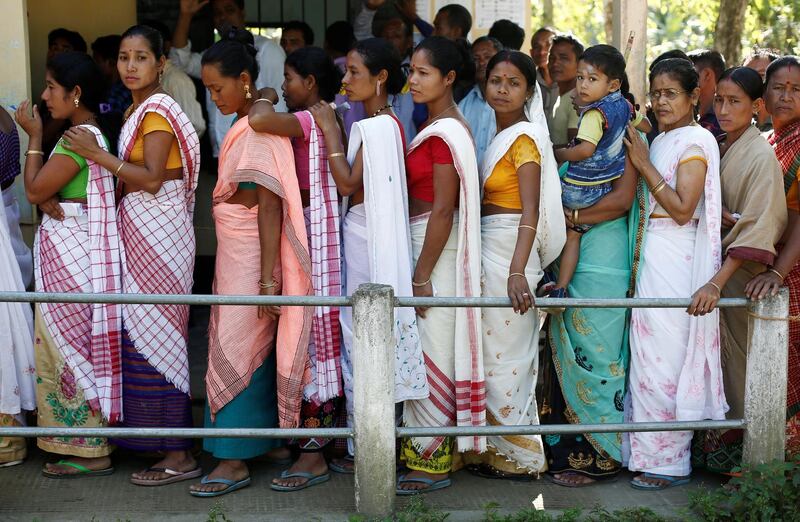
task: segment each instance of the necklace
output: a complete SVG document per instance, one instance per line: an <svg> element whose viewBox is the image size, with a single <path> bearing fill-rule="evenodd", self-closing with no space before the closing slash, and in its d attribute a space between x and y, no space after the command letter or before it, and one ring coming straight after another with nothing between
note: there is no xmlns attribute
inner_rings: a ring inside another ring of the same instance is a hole
<svg viewBox="0 0 800 522"><path fill-rule="evenodd" d="M123 120L127 120L130 116L142 103L137 104L133 103L125 112L123 116ZM161 84L157 83L142 99L144 101L161 88Z"/></svg>
<svg viewBox="0 0 800 522"><path fill-rule="evenodd" d="M375 117L376 116L384 110L392 108L392 104L388 104L380 108L373 113L371 117Z"/></svg>
<svg viewBox="0 0 800 522"><path fill-rule="evenodd" d="M452 109L457 107L456 103L452 103L452 104L443 110L438 113L438 114L434 116L429 118L429 123L432 122L443 115L443 114Z"/></svg>
<svg viewBox="0 0 800 522"><path fill-rule="evenodd" d="M91 121L95 120L95 115L93 114L89 116L89 117L82 121L76 124L75 126L80 126L86 124Z"/></svg>

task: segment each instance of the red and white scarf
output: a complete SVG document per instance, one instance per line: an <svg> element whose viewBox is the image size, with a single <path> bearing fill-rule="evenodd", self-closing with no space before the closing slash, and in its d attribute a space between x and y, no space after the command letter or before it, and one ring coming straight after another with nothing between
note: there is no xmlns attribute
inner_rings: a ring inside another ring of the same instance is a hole
<svg viewBox="0 0 800 522"><path fill-rule="evenodd" d="M140 125L147 113L154 112L164 117L170 125L177 140L183 167L183 179L166 181L156 195L141 191L131 192L121 200L119 211L120 234L122 239L122 265L123 287L125 293L161 294L191 294L196 245L192 219L199 168L199 143L194 127L175 100L164 94L155 94L138 107L123 126L119 142L119 154L122 159L127 160L135 143ZM183 392L189 394L189 374L187 350L188 326L188 305L123 305L125 327L138 352L170 382Z"/></svg>
<svg viewBox="0 0 800 522"><path fill-rule="evenodd" d="M319 132L313 118L310 118L309 149L310 219L309 245L312 264L312 285L316 296L341 296L341 267L340 216L337 189L329 169L329 165L325 153L325 143L320 141ZM317 394L320 403L342 395L340 351L341 336L338 307L318 306L314 310L312 332L315 345Z"/></svg>
<svg viewBox="0 0 800 522"><path fill-rule="evenodd" d="M59 222L45 215L34 245L36 290L43 292L79 292L105 294L115 294L121 291L120 243L115 202L113 175L97 163L88 162L89 177L87 188L88 227L79 218L69 217ZM39 305L48 330L60 353L74 374L92 410L100 412L109 423L119 422L122 416L121 347L122 313L120 304L43 303ZM93 126L83 125L96 136L98 145L104 150L108 148L101 132Z"/></svg>

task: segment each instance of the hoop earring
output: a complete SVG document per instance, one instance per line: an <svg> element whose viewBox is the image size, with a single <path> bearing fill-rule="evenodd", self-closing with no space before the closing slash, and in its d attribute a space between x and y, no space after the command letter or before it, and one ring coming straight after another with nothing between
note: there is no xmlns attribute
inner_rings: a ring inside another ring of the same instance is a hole
<svg viewBox="0 0 800 522"><path fill-rule="evenodd" d="M381 92L381 83L379 80L376 85L376 96L380 96Z"/></svg>
<svg viewBox="0 0 800 522"><path fill-rule="evenodd" d="M249 85L244 85L245 93L245 98L249 100L250 99L252 99L252 95L250 91Z"/></svg>
<svg viewBox="0 0 800 522"><path fill-rule="evenodd" d="M74 100L74 105L77 109L79 107L80 101L79 103L79 98L76 97Z"/></svg>

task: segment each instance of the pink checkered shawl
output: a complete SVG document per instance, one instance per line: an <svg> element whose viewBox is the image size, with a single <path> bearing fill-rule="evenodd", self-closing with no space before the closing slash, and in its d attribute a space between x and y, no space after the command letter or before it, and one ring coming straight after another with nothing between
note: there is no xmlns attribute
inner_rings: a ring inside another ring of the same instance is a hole
<svg viewBox="0 0 800 522"><path fill-rule="evenodd" d="M337 189L329 170L328 161L324 154L325 149L314 120L310 117L309 150L310 215L310 232L309 243L312 266L312 280L315 296L341 296L341 267L340 216ZM325 402L342 394L340 352L341 334L339 320L339 311L338 307L320 306L314 308L314 318L312 330L315 345L316 363L315 383L319 402Z"/></svg>
<svg viewBox="0 0 800 522"><path fill-rule="evenodd" d="M88 162L89 178L87 189L88 227L72 216L58 222L45 214L34 245L36 290L43 292L77 292L107 294L116 294L121 292L120 242L114 193L113 175L97 163ZM48 330L60 353L73 373L92 410L97 411L112 424L122 418L121 347L122 313L120 304L41 303L39 307ZM94 134L100 147L107 151L105 138L95 126L83 125Z"/></svg>
<svg viewBox="0 0 800 522"><path fill-rule="evenodd" d="M131 192L122 198L119 208L120 235L122 239L122 265L123 287L125 293L163 294L191 294L196 245L192 219L199 166L199 142L193 126L174 99L164 94L155 94L144 101L128 119L122 128L119 144L119 155L124 161L128 159L137 136L137 131L146 113L153 112L160 114L168 121L177 139L184 172L184 179L166 181L155 195L142 191ZM188 324L188 305L123 305L125 327L138 352L171 383L184 393L189 393L189 372L187 350Z"/></svg>
<svg viewBox="0 0 800 522"><path fill-rule="evenodd" d="M302 204L291 145L289 139L252 131L246 118L238 120L227 134L220 148L220 167L213 197L215 208L236 192L238 183L255 183L270 190L282 199L283 215L280 242L280 282L282 295L312 295L311 262L308 251ZM277 389L280 428L291 428L299 425L304 383L310 380L308 345L311 331L313 310L309 307L283 306L278 322L275 344L278 376ZM209 353L209 364L206 379L210 407L213 414L247 387L254 371L261 365L269 352L256 343L249 347L249 353L235 353L231 350L217 349L212 343Z"/></svg>
<svg viewBox="0 0 800 522"><path fill-rule="evenodd" d="M410 144L407 155L426 140L434 136L441 138L449 147L460 182L456 288L456 297L480 297L481 257L480 182L473 138L461 122L452 118L444 118L435 121L421 131ZM457 426L484 426L486 421L486 390L484 377L480 310L476 308L458 308L456 312L455 335L455 396ZM473 451L482 452L486 450L486 437L464 436L457 439L459 451ZM444 408L438 412L443 422L451 413Z"/></svg>

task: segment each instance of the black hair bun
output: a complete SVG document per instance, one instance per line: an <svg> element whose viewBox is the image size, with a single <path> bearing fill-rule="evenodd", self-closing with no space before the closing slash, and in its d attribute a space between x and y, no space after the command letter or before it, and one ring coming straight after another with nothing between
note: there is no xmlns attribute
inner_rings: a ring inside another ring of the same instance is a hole
<svg viewBox="0 0 800 522"><path fill-rule="evenodd" d="M223 33L222 39L237 42L243 45L250 55L255 58L257 54L257 50L254 44L254 38L251 32L244 29L232 26L225 31Z"/></svg>

